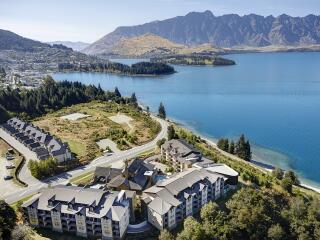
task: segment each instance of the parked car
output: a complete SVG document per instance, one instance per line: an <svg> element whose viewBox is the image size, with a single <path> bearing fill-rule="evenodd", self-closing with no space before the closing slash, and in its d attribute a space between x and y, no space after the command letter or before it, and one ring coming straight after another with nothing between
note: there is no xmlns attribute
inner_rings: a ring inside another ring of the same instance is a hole
<svg viewBox="0 0 320 240"><path fill-rule="evenodd" d="M4 176L4 180L10 180L14 177L13 176L7 175L8 176Z"/></svg>
<svg viewBox="0 0 320 240"><path fill-rule="evenodd" d="M14 156L10 154L6 154L6 159L9 160L13 160L14 158Z"/></svg>
<svg viewBox="0 0 320 240"><path fill-rule="evenodd" d="M12 164L6 166L7 169L12 169L16 167Z"/></svg>
<svg viewBox="0 0 320 240"><path fill-rule="evenodd" d="M10 147L7 151L8 154L14 154L14 150L11 148Z"/></svg>

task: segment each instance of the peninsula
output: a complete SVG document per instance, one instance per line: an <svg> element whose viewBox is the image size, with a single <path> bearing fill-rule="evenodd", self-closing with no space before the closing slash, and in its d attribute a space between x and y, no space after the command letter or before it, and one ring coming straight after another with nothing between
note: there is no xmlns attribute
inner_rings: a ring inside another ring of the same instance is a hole
<svg viewBox="0 0 320 240"><path fill-rule="evenodd" d="M189 55L176 55L164 56L152 58L151 59L150 61L154 63L162 63L178 65L208 65L215 66L236 65L235 61L220 57L221 56L213 55L207 55L191 54Z"/></svg>

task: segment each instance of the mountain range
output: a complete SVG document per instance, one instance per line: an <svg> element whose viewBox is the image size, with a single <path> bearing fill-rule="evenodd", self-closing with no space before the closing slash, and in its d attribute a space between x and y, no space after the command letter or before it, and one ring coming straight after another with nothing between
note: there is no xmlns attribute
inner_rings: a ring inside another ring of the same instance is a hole
<svg viewBox="0 0 320 240"><path fill-rule="evenodd" d="M210 44L219 47L226 47L230 48L242 46L257 47L274 46L272 45L283 46L303 46L320 44L320 16L310 15L303 17L293 17L283 14L277 17L271 16L266 17L253 14L241 16L234 14L229 14L221 16L216 16L209 10L204 12L191 12L184 16L180 16L160 21L156 21L134 26L124 26L116 28L114 31L106 35L83 50L84 53L91 54L99 54L111 48L122 39L136 37L150 33L169 40L175 43L192 46L204 44Z"/></svg>
<svg viewBox="0 0 320 240"><path fill-rule="evenodd" d="M79 41L75 42L69 41L55 41L51 42L46 42L51 45L57 44L60 45L60 44L73 49L75 51L80 51L84 49L90 45L91 44Z"/></svg>

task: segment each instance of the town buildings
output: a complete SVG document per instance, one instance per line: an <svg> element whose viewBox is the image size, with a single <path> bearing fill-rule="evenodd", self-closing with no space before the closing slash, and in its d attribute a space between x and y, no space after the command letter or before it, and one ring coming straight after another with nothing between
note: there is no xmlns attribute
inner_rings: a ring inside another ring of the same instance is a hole
<svg viewBox="0 0 320 240"><path fill-rule="evenodd" d="M55 158L59 162L64 162L72 159L71 153L67 144L62 142L58 139L51 135L51 134L44 131L38 127L23 121L17 118L11 118L4 124L1 127L8 133L25 146L35 153L39 160L43 160L51 157Z"/></svg>
<svg viewBox="0 0 320 240"><path fill-rule="evenodd" d="M176 171L182 171L186 169L191 168L193 164L198 162L207 163L211 163L212 161L202 156L202 154L184 141L185 140L177 139L173 139L164 143L161 147L161 153L162 157L164 157L166 161L172 163L172 164Z"/></svg>
<svg viewBox="0 0 320 240"><path fill-rule="evenodd" d="M125 235L129 223L131 204L132 191L128 191L112 192L99 189L85 188L70 186L64 186L60 185L53 188L46 189L26 202L22 206L25 220L35 227L39 227L48 228L60 232L72 232L79 236L86 237L95 236L104 239L122 239Z"/></svg>
<svg viewBox="0 0 320 240"><path fill-rule="evenodd" d="M224 195L225 183L227 178L221 175L202 168L203 169L195 168L190 168L182 172L178 173L167 179L161 181L152 187L145 190L142 200L148 220L153 226L160 230L165 228L172 229L176 227L178 223L184 220L188 216L194 215L196 213L202 208L202 206L210 201L214 201Z"/></svg>
<svg viewBox="0 0 320 240"><path fill-rule="evenodd" d="M132 190L136 191L140 193L146 188L150 187L153 183L155 177L157 173L155 166L140 159L135 159L129 163L130 162L125 161L125 166L123 170L113 168L101 167L97 167L94 174L94 178L96 182L101 182L106 184L107 189L118 190L118 191L123 190Z"/></svg>

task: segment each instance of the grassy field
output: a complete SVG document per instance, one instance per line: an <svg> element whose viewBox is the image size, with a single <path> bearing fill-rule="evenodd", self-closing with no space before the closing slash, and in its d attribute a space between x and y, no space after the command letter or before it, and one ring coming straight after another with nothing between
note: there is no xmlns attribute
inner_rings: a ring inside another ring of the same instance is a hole
<svg viewBox="0 0 320 240"><path fill-rule="evenodd" d="M83 184L85 185L91 182L93 179L94 172L89 172L78 176L71 179L70 180L69 182L76 185Z"/></svg>
<svg viewBox="0 0 320 240"><path fill-rule="evenodd" d="M99 148L96 142L102 139L108 138L116 142L119 149L128 149L135 146L143 144L151 140L157 135L161 128L160 125L149 116L128 105L112 103L113 102L95 102L75 105L44 116L35 120L33 123L61 139L69 144L71 150L76 156L80 162L87 162L92 160L97 157L102 155L102 152ZM128 124L119 124L109 119L109 118L118 114L118 112L133 119L130 123L130 127ZM73 113L80 113L90 115L89 117L72 121L61 119L61 117Z"/></svg>

